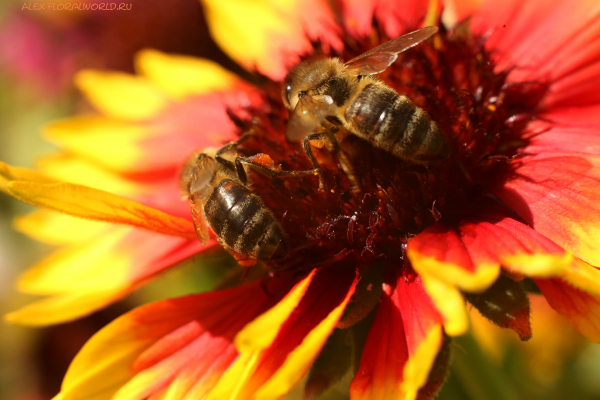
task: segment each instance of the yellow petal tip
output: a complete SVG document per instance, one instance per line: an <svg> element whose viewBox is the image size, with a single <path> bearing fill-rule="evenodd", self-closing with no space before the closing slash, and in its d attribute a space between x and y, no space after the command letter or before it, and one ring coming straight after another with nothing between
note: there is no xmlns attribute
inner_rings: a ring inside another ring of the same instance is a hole
<svg viewBox="0 0 600 400"><path fill-rule="evenodd" d="M101 111L113 117L122 119L133 120L147 119L155 115L166 106L166 101L163 95L149 82L143 78L119 72L109 72L90 70L83 70L75 75L75 84L88 98L91 103Z"/></svg>

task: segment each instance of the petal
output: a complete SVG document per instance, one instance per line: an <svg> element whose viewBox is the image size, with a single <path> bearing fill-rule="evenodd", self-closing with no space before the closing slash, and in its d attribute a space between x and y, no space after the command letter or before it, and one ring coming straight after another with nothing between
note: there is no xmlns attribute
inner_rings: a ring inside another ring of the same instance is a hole
<svg viewBox="0 0 600 400"><path fill-rule="evenodd" d="M3 317L6 321L17 324L31 326L44 326L62 323L78 319L100 309L125 297L131 291L126 288L113 288L115 289L100 291L92 291L73 293L48 297L25 306L18 310L7 314Z"/></svg>
<svg viewBox="0 0 600 400"><path fill-rule="evenodd" d="M549 129L545 129L547 124L540 124L536 127L533 123L532 130L534 132L527 145L521 152L528 154L540 154L558 152L588 153L594 155L600 155L600 136L598 127L568 127L562 126ZM583 113L573 113L573 115L560 117L567 118L578 123L585 124L585 117L581 118ZM547 115L548 118L553 119L557 115L553 113ZM600 112L599 106L594 112Z"/></svg>
<svg viewBox="0 0 600 400"><path fill-rule="evenodd" d="M518 66L511 73L509 79L514 82L523 81L536 81L551 82L552 90L545 101L549 105L575 105L597 103L600 99L597 91L593 89L600 81L600 44L598 40L600 33L600 4L594 0L583 0L576 3L566 0L541 0L525 2L510 0L500 2L487 0L471 19L472 29L479 34L492 33L486 41L486 47L496 52L498 62L497 69L502 70Z"/></svg>
<svg viewBox="0 0 600 400"><path fill-rule="evenodd" d="M309 276L305 278L300 282L274 307L251 322L237 335L235 340L236 348L242 353L246 353L267 348L272 344L283 323L286 321L299 304L314 276L314 269Z"/></svg>
<svg viewBox="0 0 600 400"><path fill-rule="evenodd" d="M246 382L256 365L260 352L271 346L283 324L299 304L313 278L316 271L314 269L308 276L294 286L290 292L275 306L248 324L244 328L235 338L236 347L241 354L235 362L223 375L216 386L211 390L209 399L235 399L241 388Z"/></svg>
<svg viewBox="0 0 600 400"><path fill-rule="evenodd" d="M42 295L53 295L76 291L98 291L109 290L122 287L127 281L127 271L133 261L126 252L115 251L126 235L130 234L132 228L124 227L106 229L99 238L90 242L68 246L58 250L41 260L20 276L18 283L19 290L26 293Z"/></svg>
<svg viewBox="0 0 600 400"><path fill-rule="evenodd" d="M78 73L75 77L75 83L97 109L110 116L118 119L133 120L141 120L149 118L156 114L167 105L167 100L161 92L144 78L118 72L109 72L85 70Z"/></svg>
<svg viewBox="0 0 600 400"><path fill-rule="evenodd" d="M123 196L140 196L144 189L147 191L148 187L144 188L142 184L135 182L120 175L107 170L96 162L79 157L64 153L56 153L51 155L45 156L36 160L36 164L40 171L50 177L59 181L79 184L106 191Z"/></svg>
<svg viewBox="0 0 600 400"><path fill-rule="evenodd" d="M162 91L174 99L181 99L193 95L203 94L214 91L218 91L227 89L234 85L239 78L216 63L210 60L187 56L166 54L156 50L146 49L136 54L136 68L140 74L146 77Z"/></svg>
<svg viewBox="0 0 600 400"><path fill-rule="evenodd" d="M266 400L275 400L281 398L291 390L302 378L306 373L321 350L327 339L340 319L353 293L357 281L355 280L343 301L336 307L311 331L306 335L301 344L290 353L283 364L268 381L259 388L255 395L255 399Z"/></svg>
<svg viewBox="0 0 600 400"><path fill-rule="evenodd" d="M420 274L434 276L444 281L455 285L464 290L475 292L484 290L492 284L500 273L500 263L478 243L472 240L478 237L473 231L479 228L476 224L462 223L456 228L443 222L431 226L419 234L409 242L407 253L414 269Z"/></svg>
<svg viewBox="0 0 600 400"><path fill-rule="evenodd" d="M428 12L430 9L437 9L438 1L406 0L401 1L395 0L378 0L374 12L376 19L381 22L388 37L393 38L407 32L407 29L415 29L424 23ZM437 23L437 19L434 19L435 23Z"/></svg>
<svg viewBox="0 0 600 400"><path fill-rule="evenodd" d="M6 194L10 194L8 189L6 185L11 181L16 180L25 180L34 182L45 183L52 183L56 181L36 171L30 169L18 167L14 167L4 163L0 161L0 191Z"/></svg>
<svg viewBox="0 0 600 400"><path fill-rule="evenodd" d="M596 205L600 203L600 167L600 157L583 153L567 153L549 152L545 154L524 157L502 170L501 178L490 190L517 213L534 229L577 257L593 265L600 265L600 256L598 251L600 240L600 214Z"/></svg>
<svg viewBox="0 0 600 400"><path fill-rule="evenodd" d="M138 144L144 155L143 159L137 160L138 164L148 164L139 168L163 170L169 168L180 168L183 163L194 151L213 146L220 147L224 142L234 140L237 136L238 130L227 114L227 108L238 111L240 104L253 105L257 98L249 89L247 85L237 85L231 91L207 94L188 98L184 101L168 108L147 123L148 129L155 134L144 137ZM149 158L153 163L146 163Z"/></svg>
<svg viewBox="0 0 600 400"><path fill-rule="evenodd" d="M152 135L152 131L143 125L125 121L121 121L99 116L83 115L53 122L47 125L44 130L44 136L62 148L114 170L129 170L134 169L136 164L145 157L143 151L138 144L140 140L148 136Z"/></svg>
<svg viewBox="0 0 600 400"><path fill-rule="evenodd" d="M354 36L371 36L373 18L376 18L389 38L394 38L405 32L409 29L418 27L423 22L428 11L431 3L437 3L436 1L432 2L413 0L364 0L342 0L341 7L345 25Z"/></svg>
<svg viewBox="0 0 600 400"><path fill-rule="evenodd" d="M344 22L345 26L352 32L353 36L367 36L370 34L372 27L372 21L376 4L376 0L345 0L341 2L341 10L343 14Z"/></svg>
<svg viewBox="0 0 600 400"><path fill-rule="evenodd" d="M12 313L8 317L11 321L28 325L44 325L68 321L91 313L127 295L154 276L209 247L203 247L198 241L160 235L127 227L112 227L104 230L102 235L90 242L76 243L58 250L39 262L20 277L18 284L20 290L29 293L41 295L52 295L52 297L34 303Z"/></svg>
<svg viewBox="0 0 600 400"><path fill-rule="evenodd" d="M113 194L79 185L64 183L41 184L33 182L13 181L7 184L10 194L22 201L38 206L61 212L78 217L129 225L168 235L179 236L190 238L195 238L193 224L189 221L178 217L174 217L136 202L122 198Z"/></svg>
<svg viewBox="0 0 600 400"><path fill-rule="evenodd" d="M387 399L415 399L420 388L426 384L429 374L442 343L443 335L440 315L423 287L420 277L405 271L388 284L384 284L384 291L373 322L363 351L359 369L351 384L350 390L351 400L366 399L372 400Z"/></svg>
<svg viewBox="0 0 600 400"><path fill-rule="evenodd" d="M167 268L217 244L213 239L207 246L202 246L198 241L159 235L150 232L134 230L130 228L118 228L104 234L94 241L62 248L42 260L23 274L19 280L19 289L25 292L35 294L56 294L75 291L105 290L123 286L135 286L136 282L140 282Z"/></svg>
<svg viewBox="0 0 600 400"><path fill-rule="evenodd" d="M573 256L551 241L529 227L506 216L504 210L496 205L485 202L478 207L469 209L469 217L453 225L445 223L440 223L425 230L409 242L407 253L415 269L421 276L424 285L443 317L447 334L453 336L464 333L468 327L468 320L464 306L464 301L458 289L480 292L486 289L496 280L501 266L519 276L532 276L536 277L563 276L574 262ZM487 277L482 273L469 273L483 268L496 273Z"/></svg>
<svg viewBox="0 0 600 400"><path fill-rule="evenodd" d="M453 21L457 22L465 19L470 18L477 13L483 4L485 4L485 0L462 0L458 1L454 1L448 2L447 7L451 8L453 14ZM447 11L445 9L445 14Z"/></svg>
<svg viewBox="0 0 600 400"><path fill-rule="evenodd" d="M25 215L19 216L14 219L13 225L16 230L26 234L36 240L55 245L82 243L98 236L109 228L110 224L98 221L87 220L48 210L37 210Z"/></svg>
<svg viewBox="0 0 600 400"><path fill-rule="evenodd" d="M233 337L245 324L277 302L290 288L290 279L274 278L268 284L269 295L261 286L261 280L237 288L162 301L141 307L128 313L114 321L95 335L76 356L67 373L59 396L62 400L75 399L104 399L145 398L158 393L165 393L165 388L185 394L194 394L194 398L201 398L208 390L204 385L212 385L235 358L236 354L233 345Z"/></svg>
<svg viewBox="0 0 600 400"><path fill-rule="evenodd" d="M554 126L558 126L561 128L581 127L579 128L596 128L589 132L590 136L596 136L597 129L600 125L600 105L591 105L589 106L568 107L560 108L554 108L541 115L541 119L552 121ZM582 152L586 150L578 150Z"/></svg>
<svg viewBox="0 0 600 400"><path fill-rule="evenodd" d="M276 331L267 331L268 339L274 338L271 343L240 333L240 341L244 342L240 349L241 356L224 376L207 399L241 399L262 398L278 394L275 398L280 398L282 393L287 392L306 372L338 321L344 308L353 292L356 284L356 272L346 264L343 269L333 267L317 271L303 297L282 325L271 325ZM284 315L288 314L290 307L286 307ZM256 345L249 346L249 342Z"/></svg>
<svg viewBox="0 0 600 400"><path fill-rule="evenodd" d="M595 295L600 295L600 270L597 268L590 265L579 259L575 259L569 266L569 267L559 275L560 279L566 282L570 285L576 288Z"/></svg>
<svg viewBox="0 0 600 400"><path fill-rule="evenodd" d="M600 295L596 294L590 294L578 289L559 279L536 279L535 282L552 308L560 314L572 325L580 332L590 340L596 343L600 343Z"/></svg>
<svg viewBox="0 0 600 400"><path fill-rule="evenodd" d="M225 2L213 0L203 0L204 9L211 35L224 51L243 66L250 70L256 68L260 72L276 80L282 79L286 73L286 65L297 62L297 55L310 50L310 43L303 33L302 28L293 14L301 2L293 1L278 4L274 2L266 0L257 1L250 3L238 0L233 0Z"/></svg>
<svg viewBox="0 0 600 400"><path fill-rule="evenodd" d="M215 93L189 98L182 102L167 108L144 123L136 123L97 116L84 115L54 122L47 125L43 134L51 141L63 148L110 169L129 175L141 176L147 180L162 177L166 172L176 171L193 151L219 144L234 137L235 126L227 115L227 106L233 107L240 102L251 102L247 91L241 90L246 87L238 85L228 93Z"/></svg>
<svg viewBox="0 0 600 400"><path fill-rule="evenodd" d="M472 210L473 217L461 221L456 229L449 225L439 224L424 230L425 236L418 235L409 243L408 254L416 271L422 270L423 275L434 275L467 291L479 291L488 287L467 284L459 281L465 277L456 277L455 266L464 265L466 269L482 265L497 268L501 265L510 271L527 276L538 277L557 276L568 268L573 263L573 256L539 233L514 219L507 217L496 207L488 204L487 209L477 211ZM419 251L428 251L435 260L431 261L421 256ZM448 271L442 270L453 258L457 260ZM432 265L440 265L439 270L432 269ZM445 248L444 244L448 245L449 249Z"/></svg>
<svg viewBox="0 0 600 400"><path fill-rule="evenodd" d="M506 269L515 273L531 277L545 277L558 275L568 269L574 261L573 256L544 236L524 224L504 215L502 211L491 207L477 214L477 227L472 231L478 233L480 237L485 243L489 255L497 260Z"/></svg>
<svg viewBox="0 0 600 400"><path fill-rule="evenodd" d="M422 283L428 294L434 303L437 309L442 316L443 324L445 332L450 336L457 336L465 334L468 330L469 326L469 321L465 305L465 301L462 294L455 286L444 281L436 278L432 275L421 275Z"/></svg>

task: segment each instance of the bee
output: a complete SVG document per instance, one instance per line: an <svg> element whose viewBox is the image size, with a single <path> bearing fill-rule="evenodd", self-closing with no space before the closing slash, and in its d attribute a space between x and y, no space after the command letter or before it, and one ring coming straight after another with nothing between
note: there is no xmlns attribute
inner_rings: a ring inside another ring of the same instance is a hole
<svg viewBox="0 0 600 400"><path fill-rule="evenodd" d="M382 44L345 63L336 58L332 58L302 62L291 70L283 81L283 102L291 112L286 131L286 138L291 141L300 141L304 139L304 149L316 169L316 161L307 142L325 136L314 132L326 120L335 125L343 125L348 131L370 143L374 146L402 159L418 162L427 162L444 159L449 156L449 150L439 126L429 116L424 110L416 106L408 97L399 94L393 89L373 76L384 71L397 59L398 54L422 42L437 32L438 27L425 27Z"/></svg>
<svg viewBox="0 0 600 400"><path fill-rule="evenodd" d="M241 141L231 143L219 150L209 149L193 154L187 161L180 174L180 184L183 197L189 200L195 230L201 243L206 244L209 238L209 226L217 236L220 243L232 252L240 264L248 266L253 264L255 260L276 261L284 258L288 253L287 239L282 228L270 209L266 206L261 198L247 187L243 164L248 164L268 175L276 175L276 173L243 157L237 157L234 163L221 156L235 146Z"/></svg>

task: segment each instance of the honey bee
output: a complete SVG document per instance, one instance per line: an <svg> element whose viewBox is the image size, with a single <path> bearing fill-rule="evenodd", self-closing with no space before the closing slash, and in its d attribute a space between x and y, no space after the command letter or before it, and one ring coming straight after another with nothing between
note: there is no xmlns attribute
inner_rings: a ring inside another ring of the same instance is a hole
<svg viewBox="0 0 600 400"><path fill-rule="evenodd" d="M189 200L195 230L201 243L206 244L209 238L208 226L214 231L219 241L225 248L229 249L242 265L252 265L256 260L274 261L284 258L288 253L286 237L281 226L271 211L257 194L253 193L246 185L246 177L241 164L254 164L241 156L234 163L221 156L240 142L231 143L219 150L207 149L202 152L193 154L187 161L180 174L180 183L182 195ZM264 168L269 175L268 169L255 164L254 168L259 169Z"/></svg>
<svg viewBox="0 0 600 400"><path fill-rule="evenodd" d="M369 142L375 147L390 153L398 158L419 162L426 162L444 159L450 154L443 135L439 127L424 110L416 106L408 97L399 94L393 89L373 76L384 71L397 59L398 54L425 40L437 32L438 27L425 27L382 44L345 63L336 58L302 62L291 70L283 81L283 102L291 112L286 131L286 138L291 141L299 141L304 139L304 149L314 166L318 167L308 144L309 140L321 138L325 135L313 133L326 120L335 125L343 125L348 131Z"/></svg>

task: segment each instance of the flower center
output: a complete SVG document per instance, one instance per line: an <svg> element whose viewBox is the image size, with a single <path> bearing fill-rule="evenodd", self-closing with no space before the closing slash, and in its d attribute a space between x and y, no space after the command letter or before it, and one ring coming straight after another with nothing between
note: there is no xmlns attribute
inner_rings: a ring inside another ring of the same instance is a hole
<svg viewBox="0 0 600 400"><path fill-rule="evenodd" d="M481 38L472 37L462 25L450 32L443 28L433 39L401 54L398 60L377 77L424 109L443 131L451 156L441 161L418 163L401 159L340 127L335 134L345 160L325 142L313 141L313 152L322 168L323 188L319 183L319 176L309 175L299 177L270 179L252 172L253 189L275 213L288 236L290 253L276 268L292 268L313 267L345 260L367 266L376 259L401 261L407 240L441 219L451 219L466 207L487 195L485 185L495 178L495 166L512 160L527 142L525 132L527 124L536 113L536 105L544 94L544 86L533 83L515 84L507 83L507 72L497 73L490 54L484 50ZM261 107L249 107L244 113L252 118L234 117L241 134L250 130L254 132L253 138L243 143L237 151L249 157L261 152L268 155L285 170L310 170L312 166L300 143L289 143L284 136L289 113L281 100L281 82L269 82L263 87ZM348 60L379 44L350 38L341 54L326 54L319 48L306 58L325 55ZM352 186L359 182L360 190Z"/></svg>

